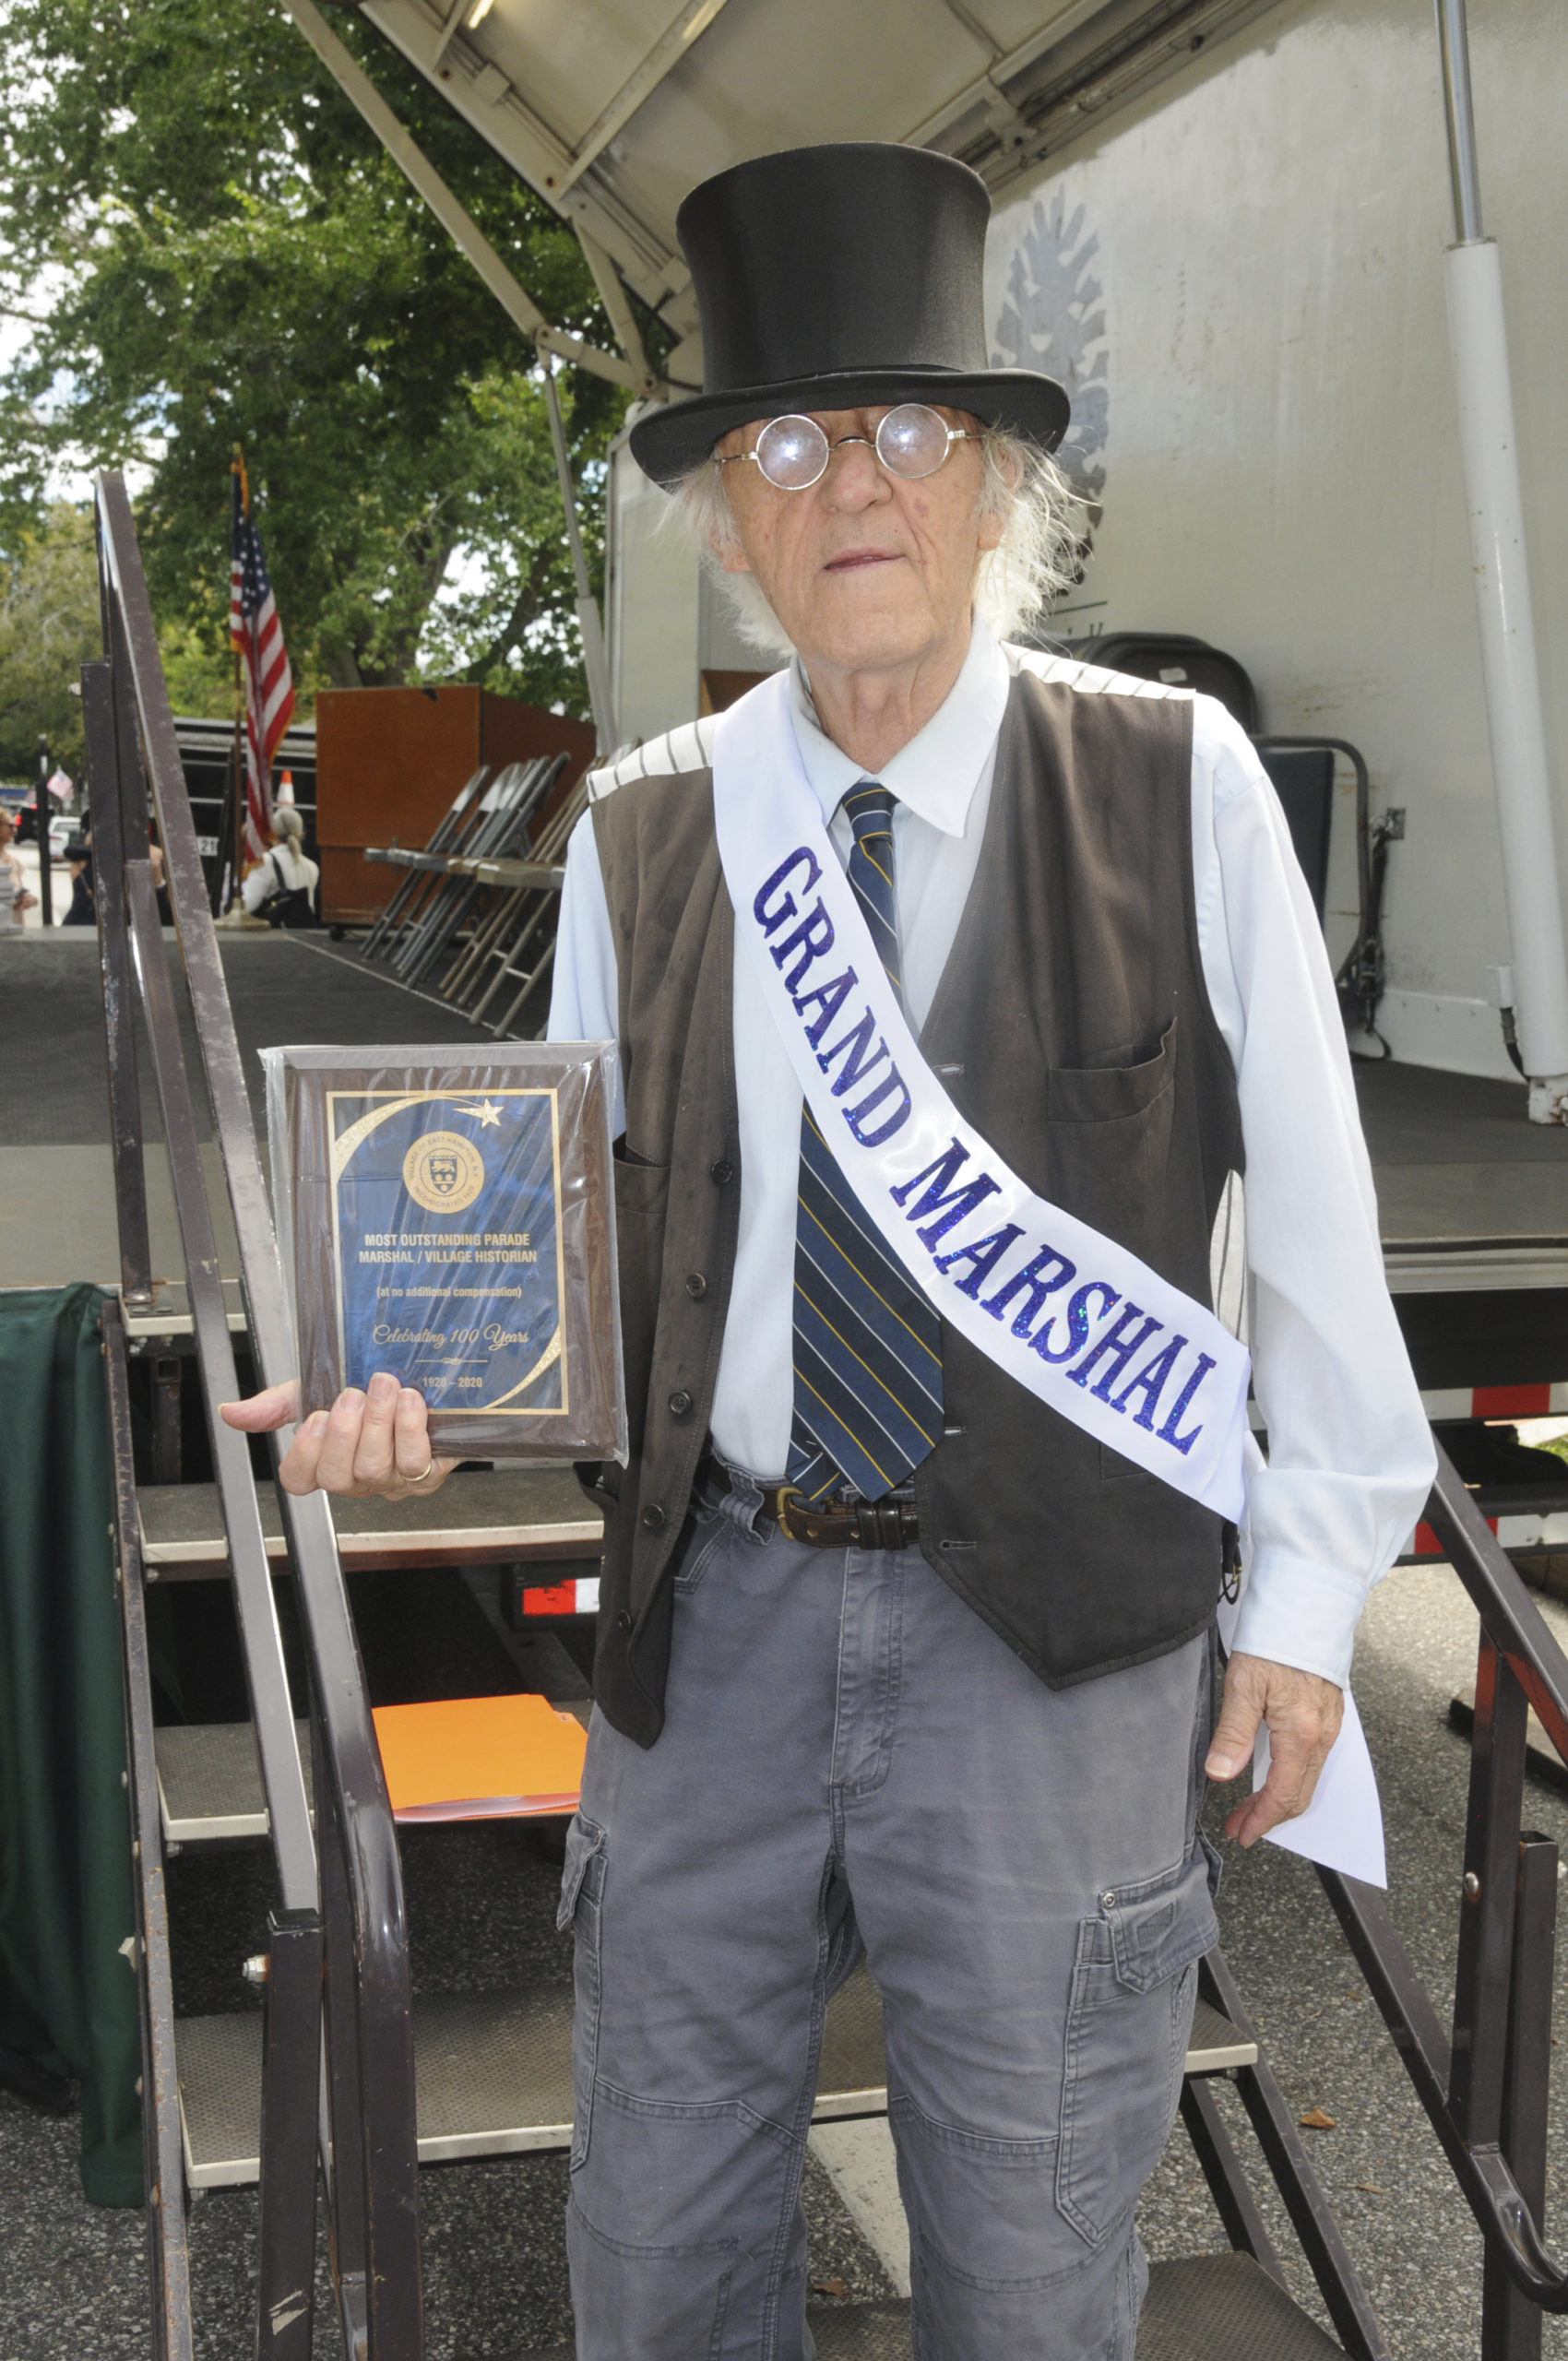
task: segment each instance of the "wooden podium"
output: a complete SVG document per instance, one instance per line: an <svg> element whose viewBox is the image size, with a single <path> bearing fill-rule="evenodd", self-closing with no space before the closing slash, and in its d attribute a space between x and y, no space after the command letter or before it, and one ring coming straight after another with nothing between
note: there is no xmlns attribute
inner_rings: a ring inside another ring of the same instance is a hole
<svg viewBox="0 0 1568 2361"><path fill-rule="evenodd" d="M362 859L367 845L422 847L465 781L478 769L563 752L569 757L545 812L563 799L594 756L593 726L464 683L444 686L322 690L316 699L316 835L321 872L321 916L327 923L369 925L389 898L404 872Z"/></svg>

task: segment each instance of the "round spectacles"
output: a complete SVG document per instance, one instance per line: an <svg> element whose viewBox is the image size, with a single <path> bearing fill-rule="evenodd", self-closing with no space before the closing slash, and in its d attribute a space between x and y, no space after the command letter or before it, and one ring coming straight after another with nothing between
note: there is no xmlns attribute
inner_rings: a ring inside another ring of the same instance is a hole
<svg viewBox="0 0 1568 2361"><path fill-rule="evenodd" d="M983 440L980 433L949 427L935 409L914 401L887 410L873 435L848 434L832 443L817 421L799 413L772 418L761 430L754 448L718 460L719 466L754 461L767 482L783 491L804 491L818 482L826 471L833 450L844 444L863 444L874 448L879 462L887 472L906 480L921 480L940 469L955 442Z"/></svg>

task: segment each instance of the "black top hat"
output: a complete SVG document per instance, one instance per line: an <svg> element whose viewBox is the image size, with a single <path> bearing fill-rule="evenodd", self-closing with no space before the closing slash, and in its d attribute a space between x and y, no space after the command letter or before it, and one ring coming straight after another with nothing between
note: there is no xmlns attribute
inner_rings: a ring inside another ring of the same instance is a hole
<svg viewBox="0 0 1568 2361"><path fill-rule="evenodd" d="M705 390L647 414L631 431L632 453L647 474L670 489L735 426L767 416L921 399L960 409L1053 450L1069 422L1069 397L1057 382L1031 370L988 367L983 316L983 250L992 201L980 176L956 160L927 150L876 142L793 149L742 162L698 185L681 206L676 228L697 292L704 342Z"/></svg>

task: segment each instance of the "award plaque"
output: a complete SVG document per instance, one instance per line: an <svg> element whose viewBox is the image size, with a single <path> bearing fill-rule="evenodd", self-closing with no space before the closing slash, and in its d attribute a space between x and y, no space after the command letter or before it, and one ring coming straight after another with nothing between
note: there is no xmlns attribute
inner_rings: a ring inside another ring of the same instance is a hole
<svg viewBox="0 0 1568 2361"><path fill-rule="evenodd" d="M274 1194L296 1310L303 1413L328 1406L339 1392L386 1370L426 1399L433 1446L444 1455L512 1459L624 1458L625 1421L619 1336L609 1120L613 1045L533 1042L496 1045L468 1060L452 1048L266 1050Z"/></svg>

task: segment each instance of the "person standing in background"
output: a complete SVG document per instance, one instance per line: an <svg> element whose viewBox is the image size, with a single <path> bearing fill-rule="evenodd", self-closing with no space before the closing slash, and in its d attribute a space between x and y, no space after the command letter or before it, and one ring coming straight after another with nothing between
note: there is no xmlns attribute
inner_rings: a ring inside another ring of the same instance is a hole
<svg viewBox="0 0 1568 2361"><path fill-rule="evenodd" d="M27 889L25 870L15 848L15 819L9 810L0 808L0 931L21 931L24 912L36 906L37 897Z"/></svg>
<svg viewBox="0 0 1568 2361"><path fill-rule="evenodd" d="M271 848L243 882L243 901L247 914L265 916L271 925L290 928L309 927L318 923L315 901L320 869L303 851L303 822L292 803L280 803L273 810Z"/></svg>

